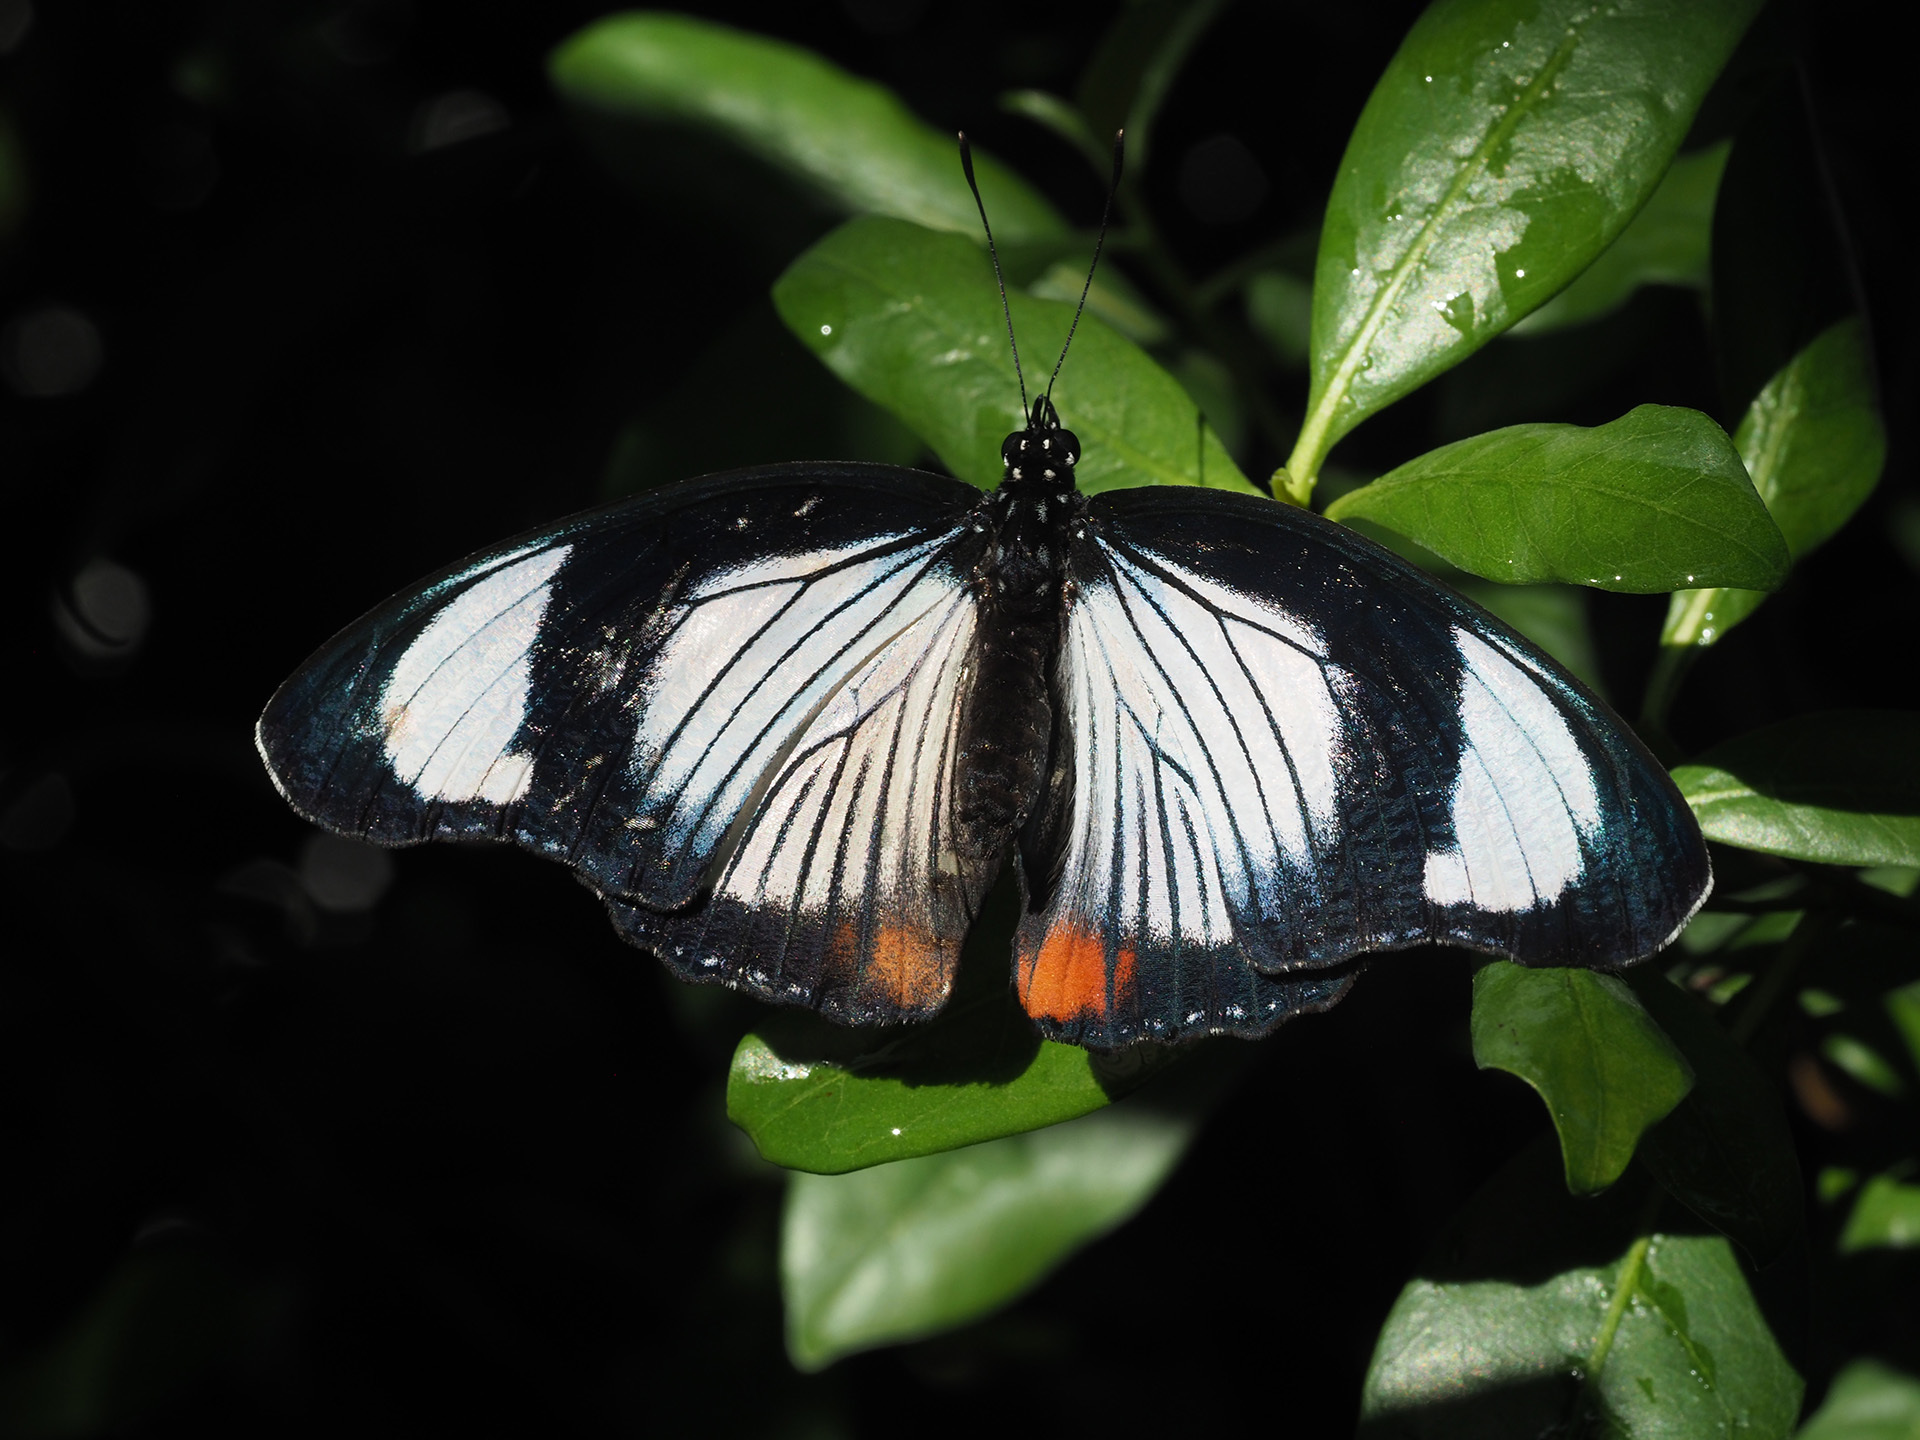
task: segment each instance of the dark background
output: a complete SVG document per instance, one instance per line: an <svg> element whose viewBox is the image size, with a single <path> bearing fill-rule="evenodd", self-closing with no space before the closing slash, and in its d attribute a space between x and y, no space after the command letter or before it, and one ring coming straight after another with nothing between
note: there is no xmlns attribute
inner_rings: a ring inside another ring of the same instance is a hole
<svg viewBox="0 0 1920 1440"><path fill-rule="evenodd" d="M802 458L821 434L816 379L732 387L715 337L761 335L778 375L812 363L766 322L765 287L824 218L720 216L687 189L642 196L610 176L579 142L543 77L546 52L603 7L571 3L0 3L0 111L13 177L0 188L0 456L6 563L0 570L0 1414L54 1433L417 1434L434 1428L840 1434L1107 1425L1348 1429L1377 1325L1442 1222L1545 1122L1519 1082L1471 1068L1464 959L1423 953L1382 962L1338 1011L1286 1027L1146 1214L1001 1316L954 1335L796 1376L781 1350L774 1244L781 1183L722 1116L725 1063L752 1007L667 982L563 871L518 854L436 847L379 860L316 839L271 792L249 741L262 702L313 645L389 591L483 543L595 501L653 452L717 463ZM1876 38L1880 8L1853 0L1774 18L1803 67L1872 308L1893 434L1887 480L1857 521L1700 666L1674 725L1685 746L1817 707L1914 704L1920 527L1911 468L1912 324L1906 48ZM1202 45L1167 107L1145 185L1181 258L1198 274L1314 220L1354 117L1417 7L1241 3ZM995 108L1009 86L1070 90L1115 6L868 0L777 6L741 2L700 12L794 39L897 89L922 116L1012 160L1079 222L1097 218L1099 182L1067 148ZM1505 342L1356 433L1335 461L1376 472L1462 430L1526 419L1604 421L1645 400L1726 413L1698 299L1669 290L1562 341ZM1592 611L1612 693L1637 698L1665 601L1596 595ZM1259 162L1223 211L1199 159L1225 133ZM1897 1357L1916 1331L1898 1299L1840 1328ZM1703 136L1745 113L1729 92L1702 118ZM1251 474L1279 463L1256 438L1241 456ZM1297 413L1303 380L1279 375L1275 395ZM1810 1171L1824 1136L1802 1120Z"/></svg>

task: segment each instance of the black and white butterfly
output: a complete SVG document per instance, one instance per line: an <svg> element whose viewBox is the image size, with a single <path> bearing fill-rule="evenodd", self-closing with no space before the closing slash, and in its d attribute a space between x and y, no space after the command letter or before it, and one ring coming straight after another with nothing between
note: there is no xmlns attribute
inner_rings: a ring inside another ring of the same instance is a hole
<svg viewBox="0 0 1920 1440"><path fill-rule="evenodd" d="M789 464L705 477L555 523L476 556L390 600L324 645L273 697L256 730L269 773L296 810L327 829L383 844L495 837L566 862L604 898L618 931L680 973L859 1025L929 1017L947 1000L963 938L1004 863L1018 865L1027 901L1012 960L1017 997L1047 1035L1100 1049L1221 1032L1250 1037L1341 998L1363 953L1444 941L1534 964L1620 966L1664 947L1706 898L1711 873L1698 826L1664 770L1617 717L1533 645L1374 542L1302 510L1256 497L1166 486L1082 496L1074 483L1080 446L1042 395L1004 447L1005 478L990 495L943 476L873 464Z"/></svg>

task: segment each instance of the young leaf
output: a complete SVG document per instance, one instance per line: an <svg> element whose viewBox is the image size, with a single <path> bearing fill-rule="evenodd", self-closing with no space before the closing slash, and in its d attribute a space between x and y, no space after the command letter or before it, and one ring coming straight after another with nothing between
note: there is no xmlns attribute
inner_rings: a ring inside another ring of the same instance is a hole
<svg viewBox="0 0 1920 1440"><path fill-rule="evenodd" d="M1475 1064L1512 1073L1536 1089L1546 1104L1560 1138L1567 1189L1576 1194L1593 1194L1611 1185L1625 1169L1643 1132L1674 1109L1691 1087L1693 1076L1687 1061L1620 979L1579 968L1530 969L1507 961L1491 961L1474 977L1471 1031Z"/></svg>
<svg viewBox="0 0 1920 1440"><path fill-rule="evenodd" d="M1711 229L1715 198L1729 151L1727 141L1676 158L1646 204L1611 245L1565 289L1510 329L1512 335L1537 335L1590 321L1619 307L1640 287L1654 283L1704 290L1709 278Z"/></svg>
<svg viewBox="0 0 1920 1440"><path fill-rule="evenodd" d="M1667 591L1708 578L1763 590L1779 583L1790 561L1786 547L1723 431L1702 413L1680 408L1644 405L1601 427L1535 424L1508 427L1432 450L1328 506L1329 519L1361 517L1392 529L1471 573L1506 583L1564 581L1635 593Z"/></svg>
<svg viewBox="0 0 1920 1440"><path fill-rule="evenodd" d="M1040 1131L839 1176L794 1175L790 1183L781 1239L781 1271L790 1355L800 1368L815 1371L847 1353L935 1333L983 1315L1027 1290L1076 1250L1128 1219L1159 1188L1191 1138L1193 1122L1142 1106L1126 1106Z"/></svg>
<svg viewBox="0 0 1920 1440"><path fill-rule="evenodd" d="M1841 1252L1848 1253L1875 1248L1909 1248L1920 1246L1920 1186L1903 1182L1884 1174L1871 1178L1860 1192L1837 1245Z"/></svg>
<svg viewBox="0 0 1920 1440"><path fill-rule="evenodd" d="M1847 1366L1835 1379L1822 1405L1798 1433L1797 1440L1911 1440L1920 1434L1920 1380L1873 1360L1857 1360Z"/></svg>
<svg viewBox="0 0 1920 1440"><path fill-rule="evenodd" d="M1362 1440L1457 1440L1486 1436L1602 1435L1624 1437L1740 1435L1758 1440L1783 1440L1792 1433L1803 1386L1774 1339L1730 1244L1722 1237L1666 1233L1635 1223L1645 1196L1632 1185L1594 1202L1570 1198L1554 1183L1549 1152L1529 1150L1474 1198L1394 1304L1377 1342L1362 1392Z"/></svg>
<svg viewBox="0 0 1920 1440"><path fill-rule="evenodd" d="M1793 1139L1775 1084L1703 1007L1650 965L1633 970L1627 983L1691 1065L1696 1083L1683 1100L1641 1138L1638 1156L1665 1189L1695 1214L1735 1240L1762 1267L1778 1256L1799 1232L1803 1216L1803 1186Z"/></svg>
<svg viewBox="0 0 1920 1440"><path fill-rule="evenodd" d="M976 237L980 221L958 161L955 139L928 126L887 88L853 76L806 49L688 16L654 12L630 12L606 17L582 29L555 50L548 64L553 84L567 102L602 122L676 126L716 136L784 172L842 213L875 213ZM1065 223L1043 198L1005 166L975 150L976 175L997 234L1008 242L1066 235Z"/></svg>
<svg viewBox="0 0 1920 1440"><path fill-rule="evenodd" d="M991 267L984 251L966 239L875 216L848 221L799 257L773 288L775 303L787 325L854 389L890 410L921 436L956 476L986 488L1002 479L1001 443L1022 422L1019 389ZM1255 493L1179 383L1137 347L1089 314L1082 318L1053 394L1063 421L1083 442L1078 485L1086 493L1147 484L1200 484ZM1043 386L1072 323L1073 306L1017 294L1010 295L1015 329L1027 358L1029 391Z"/></svg>
<svg viewBox="0 0 1920 1440"><path fill-rule="evenodd" d="M1920 714L1886 711L1838 711L1796 718L1753 731L1715 747L1672 773L1708 838L1746 849L1808 861L1861 866L1920 864Z"/></svg>
<svg viewBox="0 0 1920 1440"><path fill-rule="evenodd" d="M1864 327L1858 316L1847 317L1821 334L1772 377L1752 402L1734 440L1757 491L1797 561L1836 532L1873 491L1883 467L1886 447ZM1660 642L1668 646L1709 645L1753 611L1765 597L1752 589L1687 589L1673 595Z"/></svg>
<svg viewBox="0 0 1920 1440"><path fill-rule="evenodd" d="M1653 192L1687 130L1692 114L1758 7L1757 0L1652 0L1596 7L1581 0L1439 0L1416 23L1378 83L1349 142L1331 195L1316 268L1312 376L1308 414L1287 469L1303 500L1329 448L1359 421L1459 361L1552 296L1604 251Z"/></svg>

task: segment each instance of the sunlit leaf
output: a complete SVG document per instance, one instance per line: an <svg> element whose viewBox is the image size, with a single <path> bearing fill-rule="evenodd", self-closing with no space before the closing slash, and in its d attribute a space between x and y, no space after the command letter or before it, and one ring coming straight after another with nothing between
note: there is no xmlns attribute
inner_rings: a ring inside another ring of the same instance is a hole
<svg viewBox="0 0 1920 1440"><path fill-rule="evenodd" d="M1920 1185L1906 1183L1888 1174L1871 1178L1860 1191L1837 1245L1844 1254L1874 1248L1911 1248L1920 1245Z"/></svg>
<svg viewBox="0 0 1920 1440"><path fill-rule="evenodd" d="M1752 402L1734 440L1756 490L1774 518L1796 561L1825 541L1849 519L1877 485L1885 458L1885 432L1875 399L1875 387L1864 328L1856 315L1826 330L1774 375ZM1711 644L1759 606L1765 595L1752 589L1688 589L1673 595L1661 639L1664 645Z"/></svg>
<svg viewBox="0 0 1920 1440"><path fill-rule="evenodd" d="M1888 711L1837 711L1793 719L1753 731L1715 747L1672 773L1708 838L1747 849L1803 860L1850 865L1920 864L1920 714Z"/></svg>
<svg viewBox="0 0 1920 1440"><path fill-rule="evenodd" d="M1802 1386L1767 1325L1733 1250L1725 1238L1640 1229L1645 1192L1627 1185L1596 1202L1569 1197L1555 1182L1550 1155L1537 1149L1524 1154L1469 1203L1398 1298L1379 1336L1362 1392L1362 1440L1482 1440L1486 1437L1570 1435L1633 1437L1749 1436L1756 1440L1785 1440L1798 1416Z"/></svg>
<svg viewBox="0 0 1920 1440"><path fill-rule="evenodd" d="M1668 591L1709 577L1758 588L1774 586L1785 574L1789 555L1726 435L1705 415L1681 408L1641 405L1619 419L1594 428L1542 423L1508 427L1432 450L1332 503L1325 513L1337 520L1361 517L1398 532L1466 571L1506 583L1563 581L1634 593Z"/></svg>
<svg viewBox="0 0 1920 1440"><path fill-rule="evenodd" d="M1359 421L1463 358L1557 293L1609 246L1654 191L1684 136L1693 113L1758 7L1757 0L1653 0L1600 6L1571 0L1439 0L1418 19L1373 92L1349 142L1330 198L1315 277L1312 379L1308 416L1286 469L1303 495L1330 447Z"/></svg>
<svg viewBox="0 0 1920 1440"><path fill-rule="evenodd" d="M844 224L798 258L774 287L775 304L788 325L843 381L906 421L958 477L985 487L1002 478L1001 443L1021 422L1020 393L990 263L981 249L964 238L878 217L864 217ZM1053 395L1063 421L1083 442L1078 485L1086 493L1146 484L1199 484L1256 493L1179 383L1141 350L1091 315L1082 319ZM1029 390L1043 385L1072 323L1073 306L1015 293L1011 297L1014 324L1029 367Z"/></svg>
<svg viewBox="0 0 1920 1440"><path fill-rule="evenodd" d="M1642 285L1659 284L1703 289L1709 280L1711 232L1714 201L1730 147L1726 141L1676 158L1649 200L1616 240L1569 286L1512 328L1514 335L1535 335L1583 323L1618 308Z"/></svg>
<svg viewBox="0 0 1920 1440"><path fill-rule="evenodd" d="M781 1240L781 1269L789 1350L796 1364L811 1371L851 1352L935 1333L983 1315L1028 1290L1070 1254L1132 1216L1157 1190L1190 1140L1193 1122L1134 1103L1041 1131L838 1176L794 1175L790 1184Z"/></svg>
<svg viewBox="0 0 1920 1440"><path fill-rule="evenodd" d="M632 143L671 147L673 127L714 135L777 169L841 212L896 216L926 226L978 236L979 216L961 173L955 139L920 120L889 89L849 74L807 49L684 15L636 10L606 17L581 30L556 49L548 63L554 86L568 103L601 122L645 125L653 132ZM1012 241L1062 236L1068 228L1049 204L1011 170L976 150L975 170L997 234Z"/></svg>
<svg viewBox="0 0 1920 1440"><path fill-rule="evenodd" d="M1920 1380L1873 1360L1857 1360L1847 1366L1834 1380L1822 1405L1799 1431L1797 1440L1920 1440Z"/></svg>
<svg viewBox="0 0 1920 1440"><path fill-rule="evenodd" d="M1773 1261L1798 1234L1803 1218L1803 1188L1797 1155L1777 1085L1703 1007L1650 965L1636 968L1627 982L1690 1065L1696 1081L1684 1100L1644 1135L1637 1150L1642 1161L1665 1189L1694 1213L1737 1241L1760 1266Z"/></svg>
<svg viewBox="0 0 1920 1440"><path fill-rule="evenodd" d="M1624 1172L1644 1131L1671 1112L1689 1091L1694 1076L1685 1058L1620 979L1579 968L1530 969L1507 961L1492 961L1475 973L1471 1039L1477 1065L1504 1070L1529 1083L1545 1101L1561 1142L1567 1189L1587 1195L1607 1188Z"/></svg>

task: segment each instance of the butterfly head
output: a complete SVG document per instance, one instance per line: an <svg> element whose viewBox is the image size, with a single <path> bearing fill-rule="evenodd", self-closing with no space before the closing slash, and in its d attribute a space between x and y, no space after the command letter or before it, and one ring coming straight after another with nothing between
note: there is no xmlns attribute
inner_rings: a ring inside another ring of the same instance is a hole
<svg viewBox="0 0 1920 1440"><path fill-rule="evenodd" d="M1034 400L1025 428L1008 435L1003 443L1004 485L1053 489L1073 487L1075 466L1081 453L1080 442L1074 433L1062 427L1050 398L1043 394Z"/></svg>

